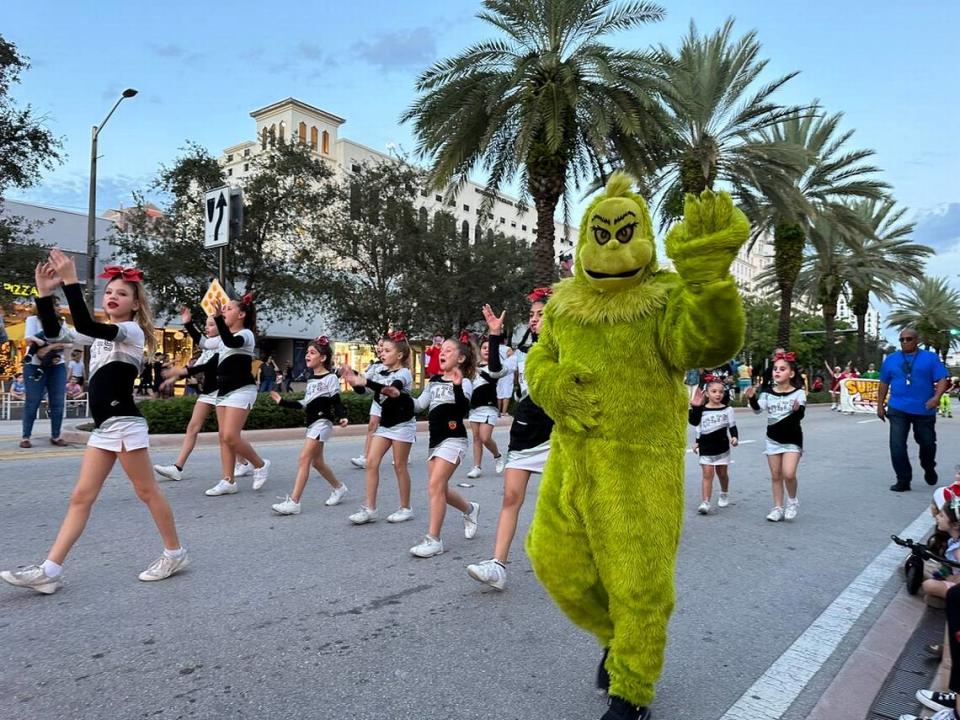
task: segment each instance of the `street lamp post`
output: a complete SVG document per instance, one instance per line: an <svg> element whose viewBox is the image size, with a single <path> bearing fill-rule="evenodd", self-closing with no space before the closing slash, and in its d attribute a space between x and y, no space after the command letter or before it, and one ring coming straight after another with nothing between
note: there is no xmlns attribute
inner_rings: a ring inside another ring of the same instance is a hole
<svg viewBox="0 0 960 720"><path fill-rule="evenodd" d="M93 126L92 133L88 209L87 244L87 266L85 296L88 304L93 310L95 297L97 244L96 239L96 192L97 170L97 150L99 133L123 100L134 96L139 92L135 89L129 88L122 92L121 96L99 126Z"/></svg>

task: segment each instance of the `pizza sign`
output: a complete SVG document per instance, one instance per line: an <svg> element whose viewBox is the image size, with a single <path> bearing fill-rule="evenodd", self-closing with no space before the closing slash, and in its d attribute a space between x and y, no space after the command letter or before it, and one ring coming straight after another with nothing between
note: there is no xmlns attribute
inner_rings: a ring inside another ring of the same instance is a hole
<svg viewBox="0 0 960 720"><path fill-rule="evenodd" d="M221 306L226 305L230 298L217 279L213 279L200 304L207 315L214 315L218 302Z"/></svg>

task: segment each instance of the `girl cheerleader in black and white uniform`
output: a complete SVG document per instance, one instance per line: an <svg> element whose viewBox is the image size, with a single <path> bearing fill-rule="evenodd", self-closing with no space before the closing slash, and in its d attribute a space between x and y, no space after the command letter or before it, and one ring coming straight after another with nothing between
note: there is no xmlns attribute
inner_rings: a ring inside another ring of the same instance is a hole
<svg viewBox="0 0 960 720"><path fill-rule="evenodd" d="M300 400L284 400L277 391L272 391L269 396L282 407L304 409L306 417L306 439L299 458L297 474L293 491L280 503L271 506L275 513L282 515L299 515L301 508L301 498L307 482L312 465L332 487L332 491L324 505L331 506L339 504L347 491L347 487L338 481L330 467L324 461L323 449L331 434L335 423L344 428L348 423L347 414L341 399L339 379L333 368L333 360L329 340L326 336L320 336L309 344L305 356L305 364L313 373L307 383L304 398Z"/></svg>
<svg viewBox="0 0 960 720"><path fill-rule="evenodd" d="M806 398L793 352L779 352L775 355L772 371L772 386L770 390L763 390L756 397L756 388L752 386L744 392L754 413L768 412L765 455L766 453L771 476L774 507L765 519L772 522L795 519L798 513L799 501L797 497L798 484L797 471L803 451L803 439L801 423L805 410ZM784 505L784 488L787 496Z"/></svg>
<svg viewBox="0 0 960 720"><path fill-rule="evenodd" d="M510 369L503 367L497 372L489 368L489 354L490 344L488 339L482 337L479 347L479 355L480 361L474 381L469 419L473 440L473 454L474 466L466 477L473 478L480 477L483 449L487 448L494 457L496 473L502 473L505 461L493 437L493 432L499 416L497 389L499 379L511 373Z"/></svg>
<svg viewBox="0 0 960 720"><path fill-rule="evenodd" d="M428 558L443 553L443 545L440 535L448 504L462 512L465 538L470 539L476 536L479 505L465 500L459 493L449 488L449 481L467 451L467 436L464 420L469 413L473 385L471 380L476 371L472 345L450 337L441 346L440 356L441 374L431 378L424 390L414 401L416 412L428 410L429 436L428 471L429 520L428 532L420 542L409 550L415 557Z"/></svg>
<svg viewBox="0 0 960 720"><path fill-rule="evenodd" d="M357 457L351 458L350 462L356 467L362 469L366 469L366 457L369 450L371 440L379 425L381 409L380 405L375 398L370 406L368 425L365 439L363 455ZM384 368L381 357L382 353L384 338L380 338L375 345L375 359L367 368L364 375L367 379L374 379Z"/></svg>
<svg viewBox="0 0 960 720"><path fill-rule="evenodd" d="M506 564L510 548L516 532L520 510L524 501L530 476L534 473L542 473L548 456L553 422L528 396L525 374L526 349L522 345L506 362L516 367L521 391L521 398L516 408L514 421L511 427L509 445L504 473L504 492L503 503L497 526L493 558L467 567L469 576L498 590L503 590L506 582ZM488 304L482 310L488 326L490 346L490 366L495 371L500 370L499 347L504 315L496 316ZM532 342L536 342L546 303L551 293L550 288L538 288L528 295L531 305L528 320L528 327Z"/></svg>
<svg viewBox="0 0 960 720"><path fill-rule="evenodd" d="M219 353L217 369L217 391L216 409L219 432L222 478L216 485L204 492L208 497L236 493L238 489L235 479L237 457L249 458L253 466L253 490L259 490L268 478L270 461L261 458L240 433L257 398L257 388L252 373L252 361L254 356L256 319L252 296L248 293L239 300L231 300L225 305L217 304L214 317L222 344Z"/></svg>
<svg viewBox="0 0 960 720"><path fill-rule="evenodd" d="M188 563L187 553L180 543L171 509L154 476L150 462L148 428L133 399L134 385L144 360L144 344L153 345L153 320L139 270L110 266L101 276L109 279L103 294L103 307L109 323L94 322L84 301L73 260L55 248L46 263L38 265L36 272L37 308L46 335L51 341L90 345L89 402L95 425L82 460L79 476L71 495L67 512L45 561L41 565L0 572L0 578L11 584L49 595L61 587L61 569L69 552L82 533L103 484L118 458L139 497L148 507L163 542L164 550L160 557L138 576L141 581L162 580L183 569ZM54 311L52 295L62 282L76 330L61 326Z"/></svg>
<svg viewBox="0 0 960 720"><path fill-rule="evenodd" d="M705 515L712 511L712 494L714 475L719 479L720 490L717 505L721 509L729 506L729 477L730 449L739 443L734 410L724 400L726 389L723 380L711 379L706 383L706 395L697 387L693 394L688 415L689 423L696 428L694 449L699 455L699 463L702 469L702 491L698 514Z"/></svg>
<svg viewBox="0 0 960 720"><path fill-rule="evenodd" d="M409 367L411 351L404 332L398 330L383 340L380 352L381 365L363 377L350 368L342 368L343 378L359 393L371 389L380 412L378 424L370 440L366 458L366 491L365 502L356 513L349 516L351 522L358 525L376 521L379 517L377 506L380 466L386 453L392 448L401 506L386 518L388 522L395 523L410 520L413 516L411 504L411 483L408 466L409 454L416 437L416 422L411 393L413 380Z"/></svg>

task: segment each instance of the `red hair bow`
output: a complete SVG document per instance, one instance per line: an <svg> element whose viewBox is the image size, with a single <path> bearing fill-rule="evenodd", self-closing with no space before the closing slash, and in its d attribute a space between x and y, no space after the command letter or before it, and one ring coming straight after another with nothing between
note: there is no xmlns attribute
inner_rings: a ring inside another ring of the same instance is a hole
<svg viewBox="0 0 960 720"><path fill-rule="evenodd" d="M465 345L469 345L471 343L472 337L470 332L466 330L462 330L459 336L459 340L461 344Z"/></svg>
<svg viewBox="0 0 960 720"><path fill-rule="evenodd" d="M397 342L407 342L407 336L405 332L401 330L397 330L389 333L388 336L392 341Z"/></svg>
<svg viewBox="0 0 960 720"><path fill-rule="evenodd" d="M245 305L250 305L254 302L254 297L252 293L245 293L241 299L241 303Z"/></svg>
<svg viewBox="0 0 960 720"><path fill-rule="evenodd" d="M143 278L143 274L142 270L135 268L124 268L119 265L105 266L103 271L99 276L100 278L114 280L112 279L121 278L127 282L142 282Z"/></svg>
<svg viewBox="0 0 960 720"><path fill-rule="evenodd" d="M784 360L787 362L796 362L796 354L793 352L777 352L774 357L774 361L780 360Z"/></svg>
<svg viewBox="0 0 960 720"><path fill-rule="evenodd" d="M704 382L707 383L718 381L722 381L721 378L711 373L709 373L704 375Z"/></svg>
<svg viewBox="0 0 960 720"><path fill-rule="evenodd" d="M531 303L540 302L545 302L548 298L552 296L552 287L540 287L535 289L528 294L527 298Z"/></svg>
<svg viewBox="0 0 960 720"><path fill-rule="evenodd" d="M329 339L326 335L322 335L317 337L314 341L317 345L324 346L329 346Z"/></svg>

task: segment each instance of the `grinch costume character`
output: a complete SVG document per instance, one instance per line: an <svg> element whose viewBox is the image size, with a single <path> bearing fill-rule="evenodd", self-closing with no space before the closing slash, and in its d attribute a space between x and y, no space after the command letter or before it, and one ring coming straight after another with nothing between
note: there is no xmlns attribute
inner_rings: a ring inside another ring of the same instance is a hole
<svg viewBox="0 0 960 720"><path fill-rule="evenodd" d="M539 341L530 350L526 367L530 397L555 421L551 446L526 547L538 578L572 621L595 635L605 650L597 681L609 692L609 706L603 720L648 719L655 684L662 669L668 620L674 604L674 567L682 523L687 394L682 381L687 367L714 367L732 358L742 347L744 324L742 302L728 268L750 232L748 222L727 194L708 191L686 197L684 219L667 234L666 249L677 271L658 271L651 219L645 201L630 190L630 177L617 172L587 210L581 223L574 276L559 282L547 307Z"/></svg>

